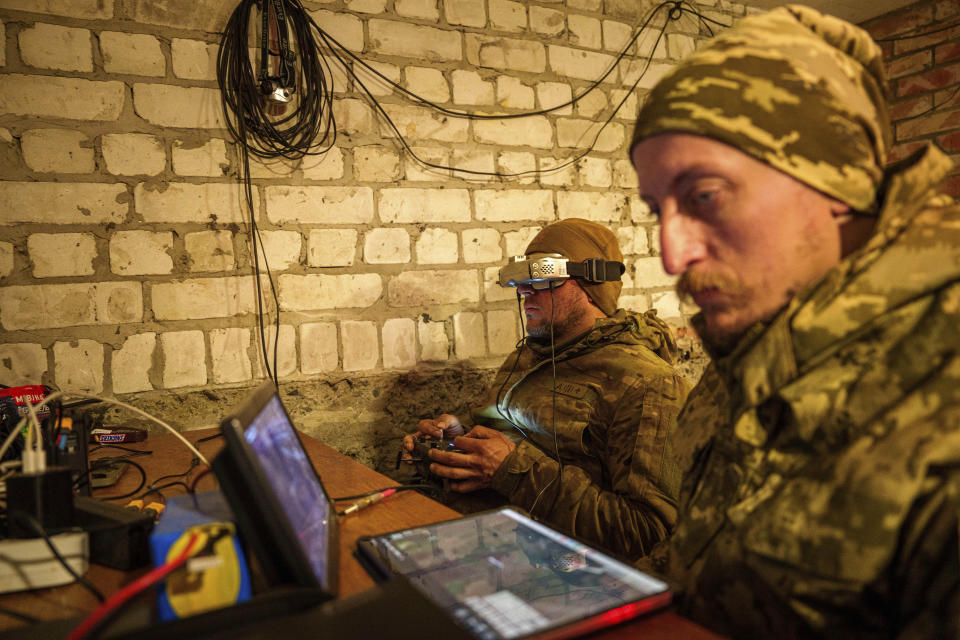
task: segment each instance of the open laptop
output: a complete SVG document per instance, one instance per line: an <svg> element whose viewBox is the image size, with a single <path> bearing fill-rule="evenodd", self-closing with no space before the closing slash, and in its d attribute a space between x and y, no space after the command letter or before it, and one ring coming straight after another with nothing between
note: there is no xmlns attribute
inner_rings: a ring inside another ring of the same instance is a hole
<svg viewBox="0 0 960 640"><path fill-rule="evenodd" d="M358 553L373 575L383 578L394 574L404 577L477 639L485 640L527 638L568 638L596 631L668 605L673 595L667 584L530 518L518 509L505 507L442 523L359 539Z"/></svg>
<svg viewBox="0 0 960 640"><path fill-rule="evenodd" d="M263 575L271 586L290 586L320 589L332 598L337 594L337 565L338 555L336 511L319 477L314 469L272 382L268 381L258 387L235 412L223 420L221 427L225 440L225 447L212 462L213 470L234 513L241 536L253 551Z"/></svg>

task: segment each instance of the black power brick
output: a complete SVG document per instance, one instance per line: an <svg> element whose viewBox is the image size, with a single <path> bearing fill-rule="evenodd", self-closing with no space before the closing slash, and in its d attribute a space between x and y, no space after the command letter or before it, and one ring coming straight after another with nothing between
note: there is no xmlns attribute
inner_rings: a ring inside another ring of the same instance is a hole
<svg viewBox="0 0 960 640"><path fill-rule="evenodd" d="M22 519L15 516L21 513L31 518L45 531L52 534L65 530L74 524L74 505L72 499L72 484L71 469L64 467L52 467L40 472L13 475L6 480L9 535L13 538L35 538L40 533L26 525Z"/></svg>
<svg viewBox="0 0 960 640"><path fill-rule="evenodd" d="M153 514L126 509L116 505L84 496L74 496L73 505L77 524L89 533L90 562L123 571L141 568L150 564L149 537L154 525Z"/></svg>

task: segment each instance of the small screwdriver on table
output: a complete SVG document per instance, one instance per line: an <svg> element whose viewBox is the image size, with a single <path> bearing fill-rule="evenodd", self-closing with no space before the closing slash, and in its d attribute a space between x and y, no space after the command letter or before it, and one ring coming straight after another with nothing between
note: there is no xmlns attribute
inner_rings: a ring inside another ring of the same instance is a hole
<svg viewBox="0 0 960 640"><path fill-rule="evenodd" d="M369 506L397 492L395 488L389 488L357 501L343 511L341 515L347 515L356 512Z"/></svg>

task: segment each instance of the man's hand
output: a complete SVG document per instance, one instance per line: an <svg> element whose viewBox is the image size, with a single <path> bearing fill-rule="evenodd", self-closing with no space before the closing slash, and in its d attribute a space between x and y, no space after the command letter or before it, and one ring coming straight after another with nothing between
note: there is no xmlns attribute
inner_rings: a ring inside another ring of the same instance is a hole
<svg viewBox="0 0 960 640"><path fill-rule="evenodd" d="M454 445L465 452L463 453L435 450L430 450L429 455L434 462L430 467L430 471L437 476L451 480L450 489L459 492L468 492L490 487L495 473L507 456L515 449L516 445L499 431L481 426L476 426L467 435L454 438Z"/></svg>
<svg viewBox="0 0 960 640"><path fill-rule="evenodd" d="M404 436L402 444L404 450L409 453L412 453L416 440L425 437L437 438L438 439L444 436L451 439L464 433L464 428L456 416L449 414L443 414L434 419L429 419L421 420L418 425L418 432ZM409 460L411 456L407 455L404 459Z"/></svg>

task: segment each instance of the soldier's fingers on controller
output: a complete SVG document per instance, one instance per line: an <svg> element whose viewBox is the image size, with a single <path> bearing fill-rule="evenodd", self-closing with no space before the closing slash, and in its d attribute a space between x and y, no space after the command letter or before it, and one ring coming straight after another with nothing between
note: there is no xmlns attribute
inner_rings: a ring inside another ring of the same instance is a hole
<svg viewBox="0 0 960 640"><path fill-rule="evenodd" d="M469 468L449 466L435 463L430 465L430 472L437 476L453 480L468 480L477 478L479 474L474 470Z"/></svg>
<svg viewBox="0 0 960 640"><path fill-rule="evenodd" d="M448 465L462 467L471 466L471 455L449 451L444 451L432 449L428 452L428 456L433 460Z"/></svg>

